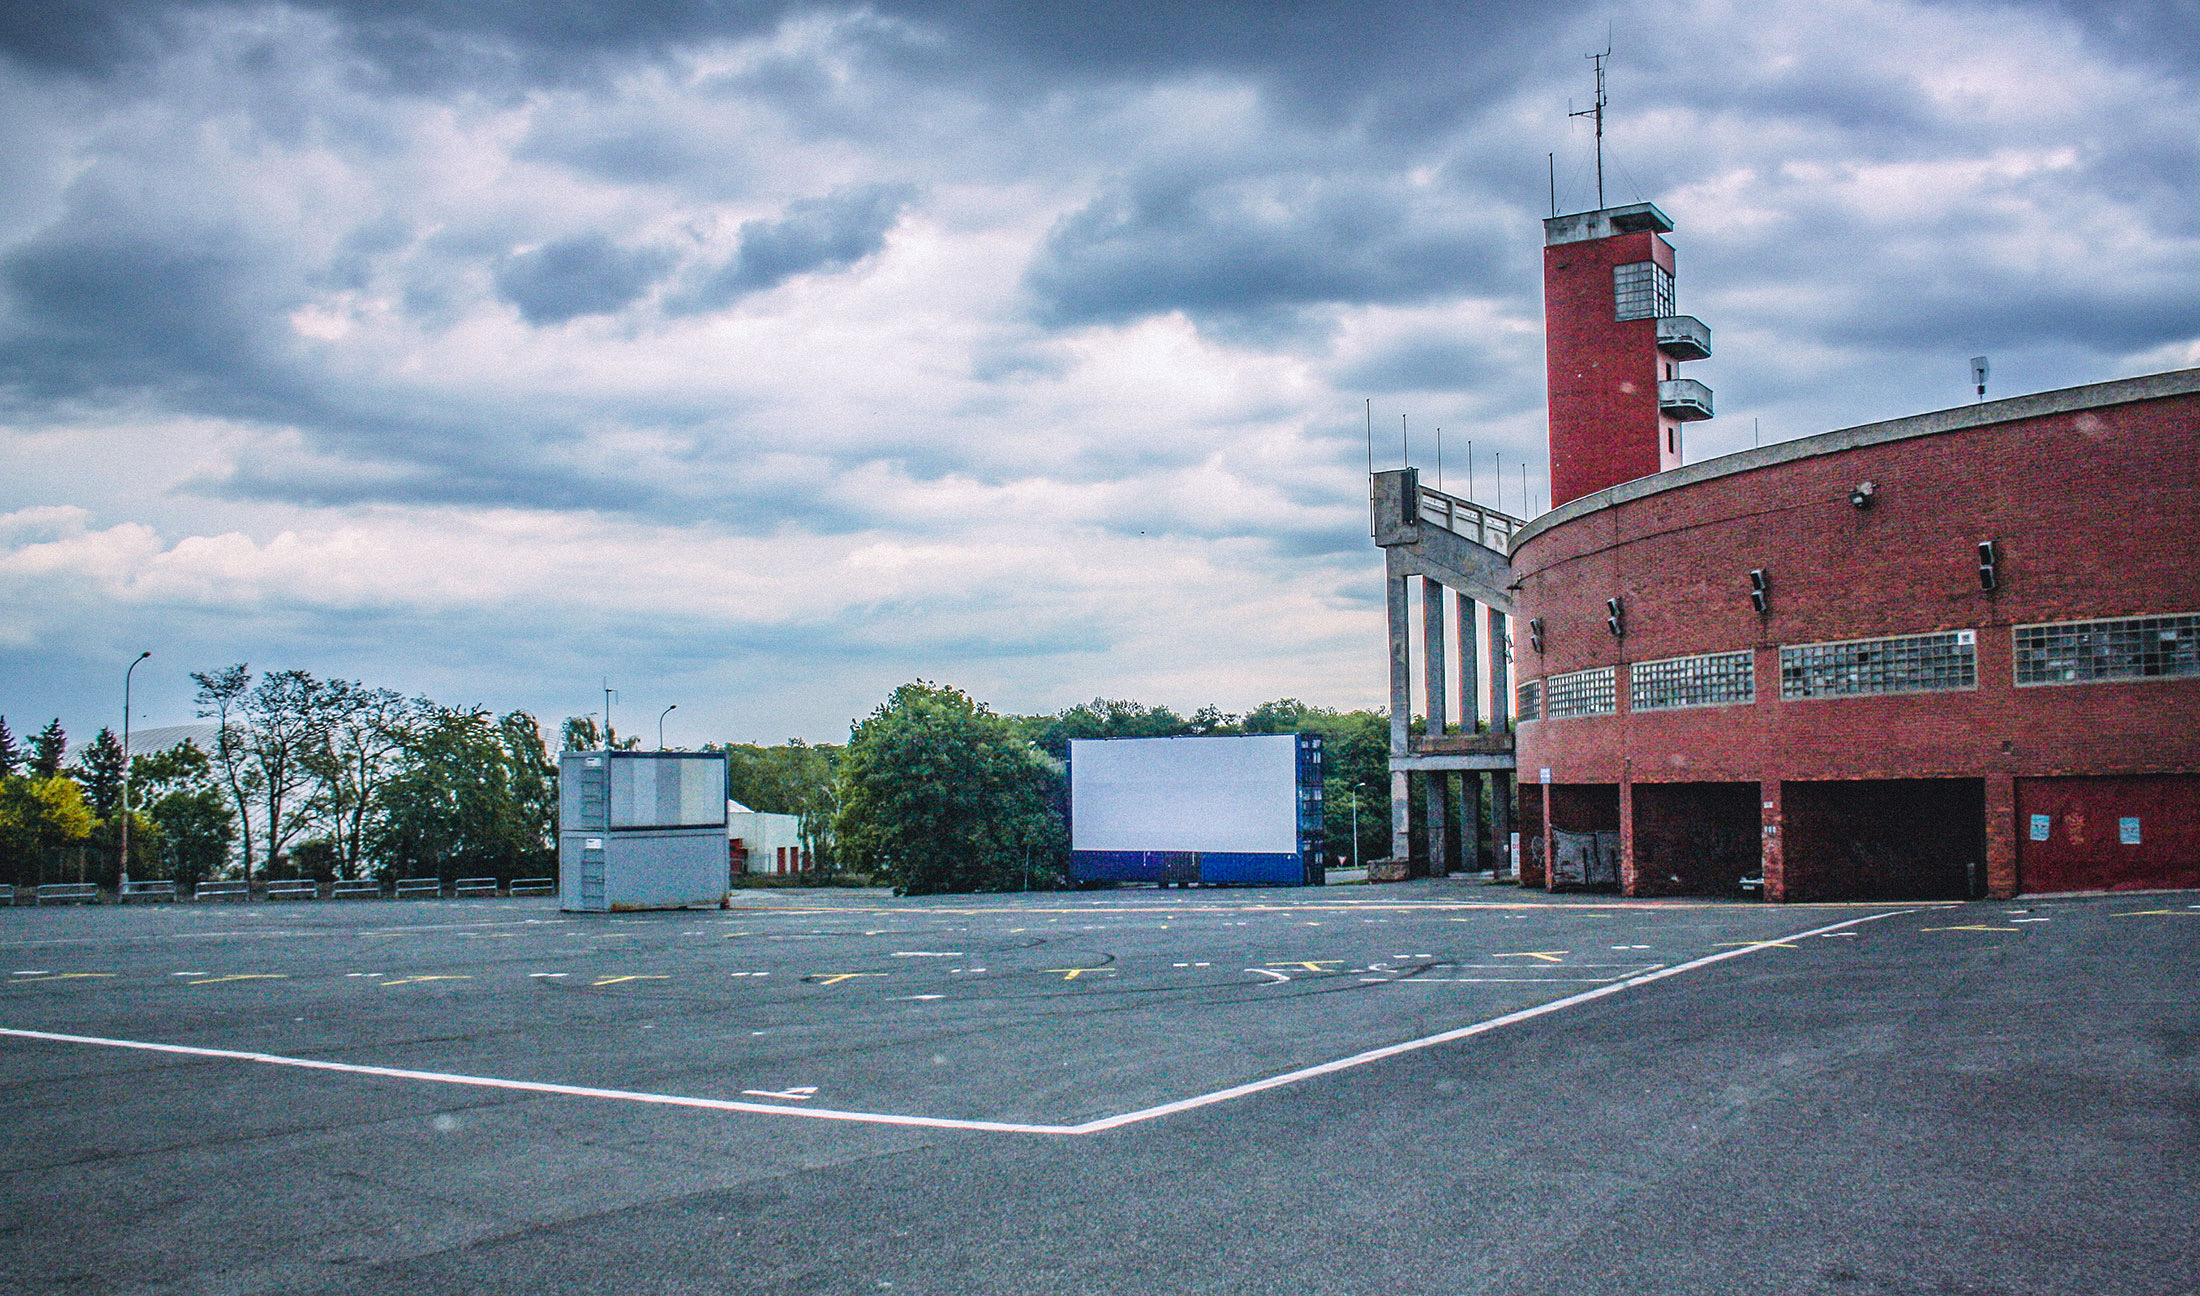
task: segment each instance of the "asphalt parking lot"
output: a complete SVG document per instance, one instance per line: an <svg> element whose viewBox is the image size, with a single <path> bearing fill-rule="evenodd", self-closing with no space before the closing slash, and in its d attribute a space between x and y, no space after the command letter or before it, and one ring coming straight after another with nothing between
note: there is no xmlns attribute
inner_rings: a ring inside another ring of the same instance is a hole
<svg viewBox="0 0 2200 1296"><path fill-rule="evenodd" d="M876 892L751 892L734 911L580 917L536 901L191 906L0 912L0 1071L9 1128L0 1174L0 1284L17 1290L127 1292L1487 1292L2192 1293L2200 1239L2200 896L2190 893L1942 906L1774 906L1556 898L1454 881L1383 887L893 899Z"/></svg>

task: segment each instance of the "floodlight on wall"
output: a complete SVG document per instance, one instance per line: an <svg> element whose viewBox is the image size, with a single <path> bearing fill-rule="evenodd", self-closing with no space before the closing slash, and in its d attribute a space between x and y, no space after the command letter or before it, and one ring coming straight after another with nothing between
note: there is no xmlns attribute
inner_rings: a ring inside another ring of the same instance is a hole
<svg viewBox="0 0 2200 1296"><path fill-rule="evenodd" d="M1624 637L1624 611L1622 597L1615 596L1607 600L1607 629L1616 640Z"/></svg>
<svg viewBox="0 0 2200 1296"><path fill-rule="evenodd" d="M1769 577L1765 569L1752 569L1748 574L1750 588L1749 598L1754 610L1760 614L1765 614L1769 608Z"/></svg>
<svg viewBox="0 0 2200 1296"><path fill-rule="evenodd" d="M1978 576L1982 590L1989 592L1995 591L1998 587L1998 546L1996 541L1988 540L1977 544Z"/></svg>
<svg viewBox="0 0 2200 1296"><path fill-rule="evenodd" d="M1852 491L1848 501L1852 506L1860 510L1869 508L1876 494L1876 486L1872 481L1867 480L1859 483Z"/></svg>
<svg viewBox="0 0 2200 1296"><path fill-rule="evenodd" d="M1530 645L1533 651L1540 655L1545 652L1545 626L1542 618L1531 618L1528 623Z"/></svg>

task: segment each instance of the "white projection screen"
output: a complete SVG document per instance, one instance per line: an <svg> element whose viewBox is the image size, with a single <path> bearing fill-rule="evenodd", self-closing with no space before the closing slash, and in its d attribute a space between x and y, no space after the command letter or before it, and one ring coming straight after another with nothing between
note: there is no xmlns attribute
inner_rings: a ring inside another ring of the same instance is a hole
<svg viewBox="0 0 2200 1296"><path fill-rule="evenodd" d="M1075 740L1070 744L1072 847L1080 851L1297 853L1297 737L1288 735L1244 737Z"/></svg>

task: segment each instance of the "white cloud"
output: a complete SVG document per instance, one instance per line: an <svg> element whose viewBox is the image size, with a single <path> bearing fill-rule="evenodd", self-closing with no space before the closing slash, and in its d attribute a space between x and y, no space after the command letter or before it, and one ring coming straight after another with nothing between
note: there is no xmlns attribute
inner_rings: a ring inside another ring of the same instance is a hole
<svg viewBox="0 0 2200 1296"><path fill-rule="evenodd" d="M1442 425L1455 489L1466 439L1514 473L1541 460L1538 247L1546 148L1581 197L1585 145L1562 115L1587 86L1570 44L1491 49L1484 73L1434 88L1416 64L1340 78L1336 51L1142 50L1078 76L975 36L860 9L599 56L542 78L389 79L334 19L279 7L192 10L126 85L0 67L10 191L0 195L0 450L17 469L0 486L0 688L37 710L85 705L105 659L157 630L173 670L246 658L558 713L608 671L742 737L834 737L896 682L920 674L964 684L1008 709L1052 708L1097 694L1238 707L1286 694L1344 706L1380 703L1379 559L1364 538L1361 401L1374 397L1381 465L1406 412L1424 466ZM1680 221L1683 303L1715 328L1722 419L1690 430L1704 452L1837 426L1960 400L1963 359L1989 349L2008 384L2041 388L2194 361L2200 237L2190 215L2200 112L2172 81L2051 13L1854 0L1766 7L1707 0L1640 11L1613 67L1613 200L1639 183ZM684 314L678 300L739 260L744 235L841 193L906 195L879 238ZM1114 201L1101 285L1033 276L1069 223ZM580 249L618 273L574 309L510 267L545 248ZM1095 308L1050 317L1045 293L1074 290Z"/></svg>

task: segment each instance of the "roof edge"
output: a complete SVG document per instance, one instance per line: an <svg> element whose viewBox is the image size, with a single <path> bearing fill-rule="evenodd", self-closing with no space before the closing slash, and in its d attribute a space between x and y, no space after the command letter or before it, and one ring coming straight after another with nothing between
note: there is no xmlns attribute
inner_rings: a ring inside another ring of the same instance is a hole
<svg viewBox="0 0 2200 1296"><path fill-rule="evenodd" d="M1550 529L1615 506L1702 482L1801 460L1889 442L1948 433L1981 426L2200 393L2200 368L2170 371L1978 403L1845 428L1736 452L1619 484L1575 499L1530 521L1512 537L1512 553Z"/></svg>

